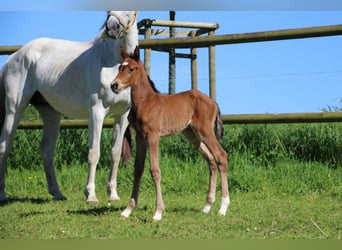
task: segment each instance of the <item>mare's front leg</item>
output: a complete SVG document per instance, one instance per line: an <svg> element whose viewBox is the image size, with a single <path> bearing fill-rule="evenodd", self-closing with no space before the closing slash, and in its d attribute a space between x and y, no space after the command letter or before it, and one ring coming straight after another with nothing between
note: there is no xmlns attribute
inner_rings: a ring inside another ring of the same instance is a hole
<svg viewBox="0 0 342 250"><path fill-rule="evenodd" d="M146 155L147 149L147 145L145 140L141 134L137 132L136 133L136 154L134 166L134 181L132 193L128 205L125 210L121 213L121 217L124 218L128 218L137 204L138 200L138 195L140 187L141 179L142 175L144 171L144 166Z"/></svg>
<svg viewBox="0 0 342 250"><path fill-rule="evenodd" d="M10 152L15 132L19 123L20 117L22 112L13 112L13 113L8 111L5 117L3 126L0 135L0 201L3 202L7 200L6 194L5 191L5 181L7 165L7 158Z"/></svg>
<svg viewBox="0 0 342 250"><path fill-rule="evenodd" d="M9 89L7 90L7 94L5 100L0 100L4 104L5 110L1 110L2 120L3 118L3 124L0 124L2 127L0 133L0 201L2 202L7 200L5 192L5 178L7 166L7 158L10 152L12 145L13 139L19 123L21 116L28 104L30 98L29 93L21 93L18 89L17 85L13 84L9 84ZM20 98L16 95L22 95L22 98ZM3 83L6 84L6 82Z"/></svg>
<svg viewBox="0 0 342 250"><path fill-rule="evenodd" d="M95 189L95 182L96 168L99 161L100 155L100 142L103 123L105 115L105 111L103 110L102 103L98 103L92 107L90 112L90 116L88 128L88 140L89 144L88 159L88 167L89 165L88 173L88 177L86 186L85 191L86 201L90 203L98 204L98 200L96 196Z"/></svg>
<svg viewBox="0 0 342 250"><path fill-rule="evenodd" d="M115 201L120 200L120 198L117 193L117 176L118 168L121 156L123 140L125 132L127 128L129 123L127 119L127 118L129 111L125 112L121 117L119 115L115 116L114 121L113 133L113 137L112 152L111 151L112 158L111 169L107 185L107 192L109 197L109 201Z"/></svg>

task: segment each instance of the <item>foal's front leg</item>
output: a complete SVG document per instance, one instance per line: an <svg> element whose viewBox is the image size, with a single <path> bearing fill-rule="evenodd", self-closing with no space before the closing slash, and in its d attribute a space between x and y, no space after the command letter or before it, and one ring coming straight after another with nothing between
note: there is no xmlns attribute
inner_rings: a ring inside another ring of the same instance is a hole
<svg viewBox="0 0 342 250"><path fill-rule="evenodd" d="M155 135L153 135L148 137L148 141L150 157L150 171L152 178L154 182L156 193L156 209L155 213L153 217L153 221L157 221L161 220L163 211L164 211L164 205L162 197L161 186L160 184L161 180L161 173L159 165L158 154L158 148L159 136Z"/></svg>
<svg viewBox="0 0 342 250"><path fill-rule="evenodd" d="M140 133L136 132L136 154L134 166L134 181L132 193L128 205L125 210L121 213L121 217L124 218L128 218L137 204L138 200L138 195L140 187L141 178L144 171L144 166L146 155L147 149L147 145L143 137Z"/></svg>

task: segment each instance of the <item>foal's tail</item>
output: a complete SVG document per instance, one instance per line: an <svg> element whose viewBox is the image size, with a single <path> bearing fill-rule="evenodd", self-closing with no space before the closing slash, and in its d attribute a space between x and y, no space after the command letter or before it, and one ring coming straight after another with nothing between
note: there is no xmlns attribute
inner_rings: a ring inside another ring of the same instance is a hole
<svg viewBox="0 0 342 250"><path fill-rule="evenodd" d="M5 117L5 89L4 84L3 73L0 69L0 134L2 129Z"/></svg>
<svg viewBox="0 0 342 250"><path fill-rule="evenodd" d="M215 104L217 105L217 111L215 123L215 135L218 141L221 142L222 142L224 134L223 122L222 122L221 118L221 114L220 109L218 105L219 104Z"/></svg>

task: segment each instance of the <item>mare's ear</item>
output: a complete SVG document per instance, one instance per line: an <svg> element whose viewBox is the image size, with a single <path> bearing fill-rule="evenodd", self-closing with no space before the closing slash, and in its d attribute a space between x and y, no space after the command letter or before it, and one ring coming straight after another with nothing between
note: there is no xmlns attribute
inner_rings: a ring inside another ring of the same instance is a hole
<svg viewBox="0 0 342 250"><path fill-rule="evenodd" d="M135 50L134 51L134 58L136 61L140 60L140 51L139 46L136 46Z"/></svg>
<svg viewBox="0 0 342 250"><path fill-rule="evenodd" d="M122 46L121 48L120 46L120 52L123 59L130 57L129 56L129 55Z"/></svg>

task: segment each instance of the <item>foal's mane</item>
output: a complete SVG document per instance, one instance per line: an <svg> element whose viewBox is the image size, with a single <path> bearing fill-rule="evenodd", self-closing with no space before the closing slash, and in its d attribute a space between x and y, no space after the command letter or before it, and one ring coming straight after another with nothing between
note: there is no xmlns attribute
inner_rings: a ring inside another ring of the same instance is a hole
<svg viewBox="0 0 342 250"><path fill-rule="evenodd" d="M155 93L160 93L160 92L156 87L154 83L151 79L149 75L147 75L148 80L152 88Z"/></svg>
<svg viewBox="0 0 342 250"><path fill-rule="evenodd" d="M156 93L160 93L160 91L156 88L155 83L151 80L150 76L146 73L145 68L143 68L144 71L153 90ZM137 60L137 59L134 54L135 53L130 53L129 56L131 59L136 60ZM141 60L140 62L142 63ZM139 58L138 60L140 60Z"/></svg>

